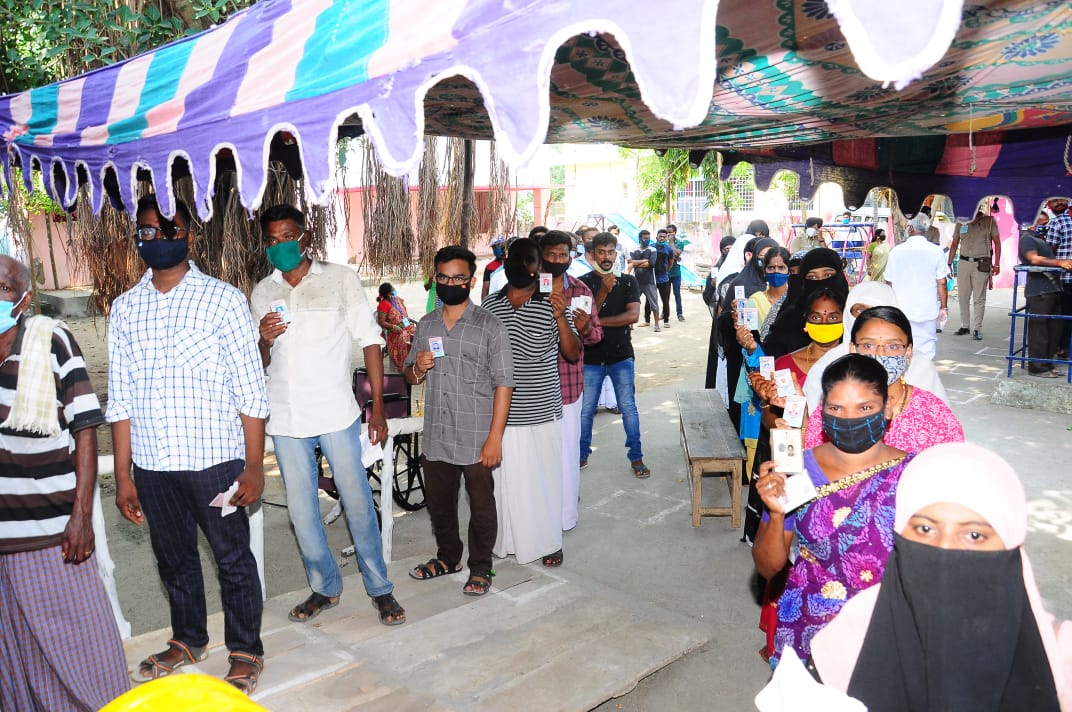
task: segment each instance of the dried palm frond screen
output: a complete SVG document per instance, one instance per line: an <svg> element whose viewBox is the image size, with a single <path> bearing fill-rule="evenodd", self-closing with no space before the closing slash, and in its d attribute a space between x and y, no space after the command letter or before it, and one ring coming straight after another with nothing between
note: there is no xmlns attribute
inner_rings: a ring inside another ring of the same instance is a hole
<svg viewBox="0 0 1072 712"><path fill-rule="evenodd" d="M434 137L425 137L425 147L419 174L418 206L417 217L417 237L420 274L426 276L433 274L433 258L439 246L439 235L443 217L443 200L440 189L441 179L439 171L438 153L439 149L438 140Z"/></svg>
<svg viewBox="0 0 1072 712"><path fill-rule="evenodd" d="M490 142L490 163L486 234L494 236L502 235L509 236L516 233L517 221L517 207L514 193L511 189L511 176L509 166L498 156L495 142Z"/></svg>
<svg viewBox="0 0 1072 712"><path fill-rule="evenodd" d="M404 280L414 277L418 272L418 266L413 257L416 245L416 236L411 219L408 177L397 178L387 173L376 158L374 150L367 138L361 137L364 158L362 171L364 187L362 194L362 215L364 223L365 263L370 272L381 274L392 272Z"/></svg>

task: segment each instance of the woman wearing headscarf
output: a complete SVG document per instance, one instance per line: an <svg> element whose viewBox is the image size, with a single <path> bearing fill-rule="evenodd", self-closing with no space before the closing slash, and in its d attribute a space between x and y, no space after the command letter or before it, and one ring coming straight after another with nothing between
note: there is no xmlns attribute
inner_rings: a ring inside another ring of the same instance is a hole
<svg viewBox="0 0 1072 712"><path fill-rule="evenodd" d="M825 684L864 702L871 712L918 712L945 710L1054 712L1072 708L1072 624L1065 622L1058 629L1043 607L1030 562L1022 547L1027 531L1027 508L1023 487L1013 468L997 454L972 443L937 445L914 459L905 469L897 488L893 546L882 582L858 594L812 641L811 652L817 673Z"/></svg>
<svg viewBox="0 0 1072 712"><path fill-rule="evenodd" d="M768 337L763 343L764 352L768 355L778 357L807 346L810 340L805 330L806 316L804 305L811 292L825 287L840 295L840 300L843 304L850 290L844 274L841 257L833 249L817 248L809 251L803 256L801 267L802 282L791 281L789 290ZM799 290L794 288L799 284Z"/></svg>
<svg viewBox="0 0 1072 712"><path fill-rule="evenodd" d="M743 357L736 338L736 319L733 302L738 287L743 287L745 300L757 292L765 290L767 285L763 259L767 252L778 247L777 243L769 238L757 238L754 243L750 258L739 273L730 284L722 303L722 309L714 324L715 336L726 361L726 381L729 395L732 396L738 382L742 366ZM729 414L736 430L740 428L740 405L731 397L729 401Z"/></svg>
<svg viewBox="0 0 1072 712"><path fill-rule="evenodd" d="M857 316L863 311L872 307L881 306L900 307L891 286L882 282L865 281L852 288L847 298L843 320L845 333L851 335ZM932 360L926 354L914 354L908 361L907 369L903 375L908 384L924 389L947 404L948 398ZM849 343L847 339L841 344L832 349L815 362L810 372L814 377L803 384L804 394L808 401L808 409L813 412L818 406L821 396L820 378L822 373L829 364L849 352Z"/></svg>

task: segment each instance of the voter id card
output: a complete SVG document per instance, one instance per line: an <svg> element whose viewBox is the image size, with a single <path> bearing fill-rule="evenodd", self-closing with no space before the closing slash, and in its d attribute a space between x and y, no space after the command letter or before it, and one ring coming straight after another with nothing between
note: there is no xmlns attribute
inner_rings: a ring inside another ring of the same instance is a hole
<svg viewBox="0 0 1072 712"><path fill-rule="evenodd" d="M432 337L428 337L428 345L429 349L432 353L434 358L440 358L445 356L443 337L434 336Z"/></svg>
<svg viewBox="0 0 1072 712"><path fill-rule="evenodd" d="M802 427L807 401L805 397L797 395L789 395L785 397L786 400L782 418L792 427L797 429Z"/></svg>
<svg viewBox="0 0 1072 712"><path fill-rule="evenodd" d="M279 299L271 302L269 306L271 311L279 315L280 317L281 323L289 324L291 320L287 308L285 300Z"/></svg>
<svg viewBox="0 0 1072 712"><path fill-rule="evenodd" d="M587 295L580 295L572 297L571 301L571 309L583 311L588 314L591 314L592 298Z"/></svg>
<svg viewBox="0 0 1072 712"><path fill-rule="evenodd" d="M553 277L550 273L539 273L540 291L542 293L549 293L552 291Z"/></svg>
<svg viewBox="0 0 1072 712"><path fill-rule="evenodd" d="M777 386L777 395L783 397L796 394L796 390L793 383L792 374L789 369L780 369L773 373L774 380Z"/></svg>
<svg viewBox="0 0 1072 712"><path fill-rule="evenodd" d="M745 289L743 285L738 285L734 287L734 299L738 301L745 300L746 298L745 293Z"/></svg>
<svg viewBox="0 0 1072 712"><path fill-rule="evenodd" d="M802 472L786 478L784 485L784 495L778 499L786 513L793 511L816 498L818 493L808 474Z"/></svg>
<svg viewBox="0 0 1072 712"><path fill-rule="evenodd" d="M771 379L775 370L774 367L775 360L773 356L761 356L759 362L759 374L765 379Z"/></svg>
<svg viewBox="0 0 1072 712"><path fill-rule="evenodd" d="M794 473L803 472L804 468L803 462L801 430L793 429L772 429L770 442L771 448L771 458L776 464L775 471L783 473Z"/></svg>

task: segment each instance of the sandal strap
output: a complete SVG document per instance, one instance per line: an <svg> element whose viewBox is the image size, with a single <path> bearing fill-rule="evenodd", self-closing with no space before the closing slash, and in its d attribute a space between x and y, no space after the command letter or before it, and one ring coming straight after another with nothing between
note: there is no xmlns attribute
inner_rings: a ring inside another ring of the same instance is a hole
<svg viewBox="0 0 1072 712"><path fill-rule="evenodd" d="M255 666L258 672L263 671L264 663L262 657L249 653L238 651L233 651L228 656L228 661L231 665L237 662L247 663ZM246 677L248 675L236 676L237 677Z"/></svg>
<svg viewBox="0 0 1072 712"><path fill-rule="evenodd" d="M198 657L194 655L191 647L176 639L170 639L166 642L169 648L174 648L180 650L186 659L186 662L193 663L198 662Z"/></svg>
<svg viewBox="0 0 1072 712"><path fill-rule="evenodd" d="M176 668L172 665L161 660L156 654L151 654L139 664L139 668L146 667L150 668L152 678L162 677L159 673L162 671L165 675L172 673Z"/></svg>

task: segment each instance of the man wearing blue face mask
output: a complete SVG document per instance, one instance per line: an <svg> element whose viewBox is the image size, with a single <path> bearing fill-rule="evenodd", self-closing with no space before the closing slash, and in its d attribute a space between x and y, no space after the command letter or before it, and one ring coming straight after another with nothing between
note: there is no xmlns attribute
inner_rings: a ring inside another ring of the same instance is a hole
<svg viewBox="0 0 1072 712"><path fill-rule="evenodd" d="M226 679L249 694L255 687L264 660L261 636L262 592L244 507L257 502L263 489L264 420L269 410L256 345L255 331L240 290L204 274L186 257L193 238L190 212L178 201L173 219L163 217L153 195L138 201L136 239L138 253L150 269L133 288L114 300L109 325L109 397L107 420L111 422L114 446L117 506L124 517L138 526L148 520L151 543L171 608L172 636L167 649L142 661L131 676L139 683L168 675L179 667L204 659L209 641L197 530L204 532L218 566L230 671ZM228 493L226 503L241 510L225 517L209 504L221 493Z"/></svg>
<svg viewBox="0 0 1072 712"><path fill-rule="evenodd" d="M311 239L303 213L288 204L267 208L260 220L267 256L275 271L257 284L250 297L252 315L259 320L261 358L269 378L268 395L273 414L267 426L286 488L289 512L312 594L288 614L291 621L306 622L338 604L343 588L342 576L327 540L320 515L315 450L319 444L329 463L355 547L365 589L385 626L404 623L405 613L392 594L394 584L388 579L378 524L361 454L361 412L351 389L351 353L354 340L362 349L372 391L372 407L367 426L369 442L374 445L384 442L388 431L383 406L383 340L357 273L347 267L322 262L306 255Z"/></svg>

